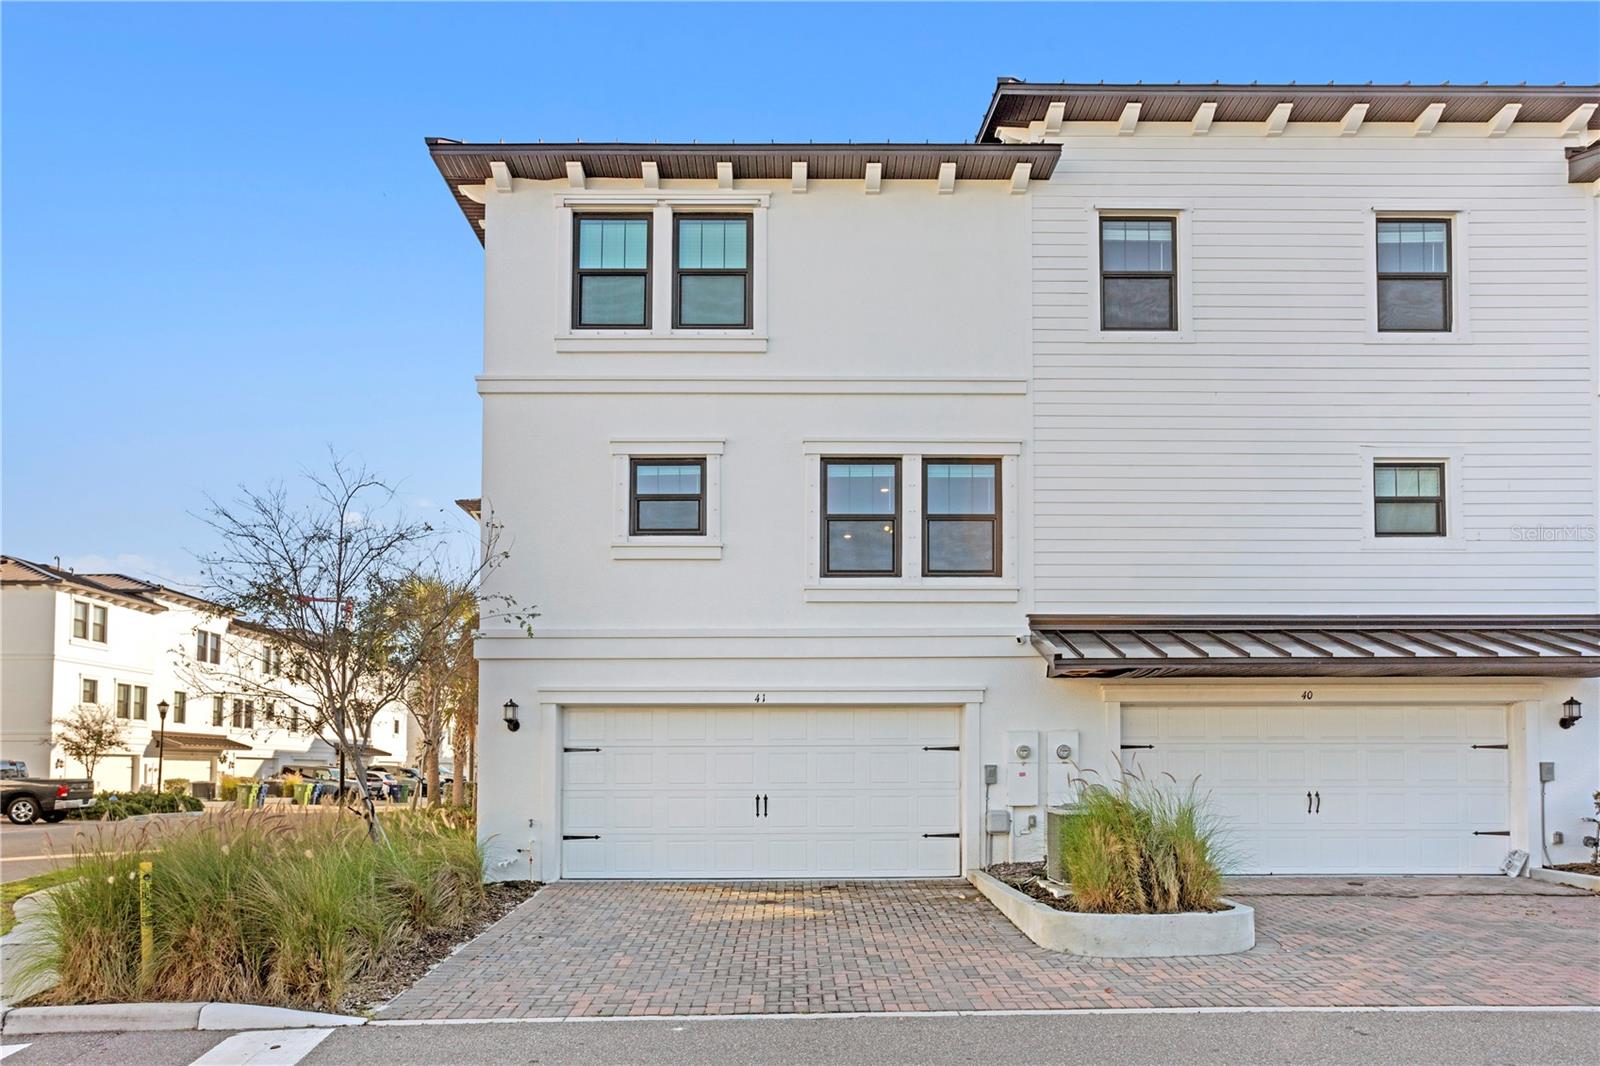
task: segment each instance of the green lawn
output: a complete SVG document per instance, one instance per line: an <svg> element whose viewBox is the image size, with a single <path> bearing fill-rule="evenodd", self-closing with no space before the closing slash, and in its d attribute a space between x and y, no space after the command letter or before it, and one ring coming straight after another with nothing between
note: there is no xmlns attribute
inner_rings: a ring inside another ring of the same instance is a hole
<svg viewBox="0 0 1600 1066"><path fill-rule="evenodd" d="M23 896L66 882L78 876L76 869L68 867L51 871L20 880L0 884L0 936L10 932L16 921L12 905Z"/></svg>

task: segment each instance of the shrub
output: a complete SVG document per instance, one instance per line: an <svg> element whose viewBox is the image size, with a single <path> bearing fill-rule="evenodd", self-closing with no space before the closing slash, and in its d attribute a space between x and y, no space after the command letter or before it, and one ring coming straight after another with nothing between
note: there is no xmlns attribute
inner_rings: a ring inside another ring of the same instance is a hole
<svg viewBox="0 0 1600 1066"><path fill-rule="evenodd" d="M130 793L100 792L91 805L70 812L69 817L80 819L118 821L138 814L196 812L204 809L204 803L196 797L165 791L160 793L150 792L134 792Z"/></svg>
<svg viewBox="0 0 1600 1066"><path fill-rule="evenodd" d="M407 811L385 816L386 842L373 844L359 819L231 810L213 814L186 831L117 839L109 834L79 854L82 878L59 892L47 920L49 947L44 959L61 977L49 1000L60 1003L146 1000L250 1002L336 1011L358 978L382 975L391 960L405 956L428 932L459 930L475 919L485 905L482 860L470 820ZM139 973L138 862L153 861L150 889L155 954L149 974Z"/></svg>
<svg viewBox="0 0 1600 1066"><path fill-rule="evenodd" d="M1228 861L1223 832L1193 782L1185 789L1152 783L1129 774L1114 787L1093 783L1082 786L1077 817L1068 818L1050 845L1060 848L1076 908L1089 913L1167 913L1220 910L1221 868Z"/></svg>
<svg viewBox="0 0 1600 1066"><path fill-rule="evenodd" d="M192 782L188 779L180 778L166 778L163 784L163 791L182 795L188 793Z"/></svg>

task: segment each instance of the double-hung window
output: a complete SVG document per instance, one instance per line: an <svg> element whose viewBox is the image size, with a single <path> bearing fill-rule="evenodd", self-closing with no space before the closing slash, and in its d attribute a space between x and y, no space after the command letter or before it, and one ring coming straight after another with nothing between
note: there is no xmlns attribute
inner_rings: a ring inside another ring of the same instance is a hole
<svg viewBox="0 0 1600 1066"><path fill-rule="evenodd" d="M674 328L745 328L752 326L750 219L748 215L710 214L681 214L675 216L674 285Z"/></svg>
<svg viewBox="0 0 1600 1066"><path fill-rule="evenodd" d="M147 719L148 709L148 688L144 686L133 686L133 719L142 721Z"/></svg>
<svg viewBox="0 0 1600 1066"><path fill-rule="evenodd" d="M213 727L222 727L225 723L225 701L224 696L212 696L212 721L211 723Z"/></svg>
<svg viewBox="0 0 1600 1066"><path fill-rule="evenodd" d="M923 569L927 576L999 576L1001 572L999 484L1001 462L997 459L929 459L924 462L923 475L924 504Z"/></svg>
<svg viewBox="0 0 1600 1066"><path fill-rule="evenodd" d="M84 678L81 682L80 702L84 704L98 704L99 700L98 679Z"/></svg>
<svg viewBox="0 0 1600 1066"><path fill-rule="evenodd" d="M900 487L900 460L879 458L847 459L822 459L822 500L823 526L821 572L826 577L897 576L900 571L899 507Z"/></svg>
<svg viewBox="0 0 1600 1066"><path fill-rule="evenodd" d="M706 533L705 458L651 458L633 458L630 463L630 536L698 536Z"/></svg>
<svg viewBox="0 0 1600 1066"><path fill-rule="evenodd" d="M196 661L214 664L220 664L220 655L221 641L220 634L196 630Z"/></svg>
<svg viewBox="0 0 1600 1066"><path fill-rule="evenodd" d="M1451 226L1447 219L1381 218L1377 222L1377 329L1381 332L1448 332L1451 328Z"/></svg>
<svg viewBox="0 0 1600 1066"><path fill-rule="evenodd" d="M174 724L186 724L187 693L182 691L174 691L171 709Z"/></svg>
<svg viewBox="0 0 1600 1066"><path fill-rule="evenodd" d="M1100 219L1101 330L1177 331L1176 222L1173 218L1142 218L1104 217Z"/></svg>
<svg viewBox="0 0 1600 1066"><path fill-rule="evenodd" d="M99 643L107 643L107 608L76 599L73 603L73 638L93 641Z"/></svg>
<svg viewBox="0 0 1600 1066"><path fill-rule="evenodd" d="M1440 463L1380 463L1373 466L1375 534L1379 536L1442 536L1446 535L1444 499L1444 465Z"/></svg>
<svg viewBox="0 0 1600 1066"><path fill-rule="evenodd" d="M99 643L107 643L107 619L108 609L103 606L92 606L91 615L90 640Z"/></svg>
<svg viewBox="0 0 1600 1066"><path fill-rule="evenodd" d="M130 719L132 704L132 685L119 683L116 686L116 717L123 719Z"/></svg>
<svg viewBox="0 0 1600 1066"><path fill-rule="evenodd" d="M573 323L575 328L648 328L650 324L650 287L651 221L648 215L605 214L576 216L574 223Z"/></svg>

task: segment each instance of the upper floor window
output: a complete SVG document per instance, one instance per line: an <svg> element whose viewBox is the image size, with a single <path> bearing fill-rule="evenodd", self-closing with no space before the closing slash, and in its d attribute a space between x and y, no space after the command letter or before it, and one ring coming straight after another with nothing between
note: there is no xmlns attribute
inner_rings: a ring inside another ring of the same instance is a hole
<svg viewBox="0 0 1600 1066"><path fill-rule="evenodd" d="M1177 331L1176 250L1176 224L1173 218L1104 218L1100 219L1101 311L1101 330L1120 330Z"/></svg>
<svg viewBox="0 0 1600 1066"><path fill-rule="evenodd" d="M1380 218L1377 222L1377 329L1382 332L1448 332L1451 328L1451 246L1450 222L1444 219Z"/></svg>
<svg viewBox="0 0 1600 1066"><path fill-rule="evenodd" d="M221 639L219 634L197 629L196 634L196 661L214 664L220 664Z"/></svg>
<svg viewBox="0 0 1600 1066"><path fill-rule="evenodd" d="M212 696L212 721L211 723L213 727L222 727L225 723L225 701L224 696Z"/></svg>
<svg viewBox="0 0 1600 1066"><path fill-rule="evenodd" d="M73 603L73 638L103 643L107 642L107 608L76 599Z"/></svg>
<svg viewBox="0 0 1600 1066"><path fill-rule="evenodd" d="M706 214L692 215L675 215L674 298L674 326L686 328L751 328L752 322L750 223L749 215Z"/></svg>
<svg viewBox="0 0 1600 1066"><path fill-rule="evenodd" d="M243 700L235 699L233 703L232 716L232 727L238 729L253 729L255 721L255 705L253 700Z"/></svg>
<svg viewBox="0 0 1600 1066"><path fill-rule="evenodd" d="M676 535L701 535L705 533L705 462L703 458L679 459L634 458L631 463L630 535L643 536Z"/></svg>
<svg viewBox="0 0 1600 1066"><path fill-rule="evenodd" d="M148 688L144 686L133 686L133 719L142 721L147 719L148 713Z"/></svg>
<svg viewBox="0 0 1600 1066"><path fill-rule="evenodd" d="M1377 536L1444 536L1446 532L1444 502L1444 465L1439 463L1381 463L1374 466L1375 532Z"/></svg>
<svg viewBox="0 0 1600 1066"><path fill-rule="evenodd" d="M98 704L99 698L98 680L90 678L81 679L80 702L84 704Z"/></svg>
<svg viewBox="0 0 1600 1066"><path fill-rule="evenodd" d="M1000 463L999 459L931 459L924 462L924 559L924 573L931 576L999 576L1001 572L999 488Z"/></svg>
<svg viewBox="0 0 1600 1066"><path fill-rule="evenodd" d="M899 504L900 460L896 459L822 459L823 528L821 571L823 576L894 576L899 574Z"/></svg>
<svg viewBox="0 0 1600 1066"><path fill-rule="evenodd" d="M186 724L187 693L182 691L175 691L172 698L171 713L175 724Z"/></svg>
<svg viewBox="0 0 1600 1066"><path fill-rule="evenodd" d="M648 328L650 324L649 301L650 282L651 224L649 215L606 214L576 217L574 228L575 236L573 298L573 320L575 328Z"/></svg>

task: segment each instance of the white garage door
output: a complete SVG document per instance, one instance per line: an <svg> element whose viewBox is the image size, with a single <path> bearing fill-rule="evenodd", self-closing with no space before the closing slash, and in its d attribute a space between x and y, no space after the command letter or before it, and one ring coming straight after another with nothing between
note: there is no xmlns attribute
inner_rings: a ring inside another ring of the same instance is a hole
<svg viewBox="0 0 1600 1066"><path fill-rule="evenodd" d="M667 708L659 709L574 709L563 712L562 876L576 878L922 877L959 875L959 711L955 709L731 708Z"/></svg>
<svg viewBox="0 0 1600 1066"><path fill-rule="evenodd" d="M1147 776L1169 774L1185 785L1196 777L1230 830L1237 873L1495 873L1511 843L1499 833L1508 829L1509 802L1506 712L1499 707L1370 705L1360 706L1297 705L1250 707L1124 706L1123 757Z"/></svg>

